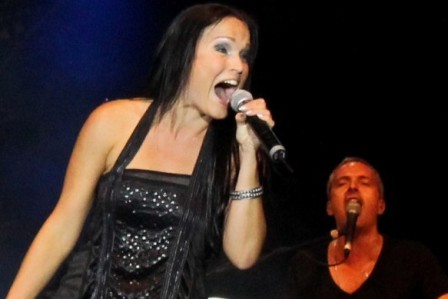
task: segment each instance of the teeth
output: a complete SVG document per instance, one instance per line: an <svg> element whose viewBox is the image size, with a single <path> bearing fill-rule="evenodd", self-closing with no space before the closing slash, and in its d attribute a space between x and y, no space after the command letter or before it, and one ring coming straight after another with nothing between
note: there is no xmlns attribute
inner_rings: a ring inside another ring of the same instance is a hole
<svg viewBox="0 0 448 299"><path fill-rule="evenodd" d="M238 85L238 81L236 80L225 80L223 83L234 86L237 86Z"/></svg>

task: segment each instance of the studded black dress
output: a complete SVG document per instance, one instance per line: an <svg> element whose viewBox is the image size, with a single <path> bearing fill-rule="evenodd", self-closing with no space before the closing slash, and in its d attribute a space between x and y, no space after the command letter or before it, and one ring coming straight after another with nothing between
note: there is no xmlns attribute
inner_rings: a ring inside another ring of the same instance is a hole
<svg viewBox="0 0 448 299"><path fill-rule="evenodd" d="M189 176L138 170L125 170L120 183L114 188L114 192L116 201L113 231L113 242L111 254L110 268L104 293L106 298L160 298L171 245L174 243L178 225L181 221L183 213L183 202L188 184Z"/></svg>
<svg viewBox="0 0 448 299"><path fill-rule="evenodd" d="M138 150L149 129L154 113L148 109L118 159L112 170L101 178L97 190L97 196L89 221L85 242L81 242L68 260L60 278L43 292L39 298L94 298L98 299L113 298L158 298L204 298L204 290L191 290L192 286L185 288L185 265L187 260L190 234L193 213L189 192L190 176L185 175L135 169L126 169L126 166Z"/></svg>

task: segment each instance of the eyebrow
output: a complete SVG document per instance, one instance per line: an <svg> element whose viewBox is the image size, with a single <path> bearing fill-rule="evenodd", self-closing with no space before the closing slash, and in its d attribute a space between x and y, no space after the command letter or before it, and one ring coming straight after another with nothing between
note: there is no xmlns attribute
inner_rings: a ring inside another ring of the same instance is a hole
<svg viewBox="0 0 448 299"><path fill-rule="evenodd" d="M230 36L224 35L219 35L220 36L217 36L213 39L217 40L215 39L226 39L230 40L235 41L235 38Z"/></svg>
<svg viewBox="0 0 448 299"><path fill-rule="evenodd" d="M373 180L374 178L375 177L364 175L359 175L355 176L355 179L366 179ZM344 176L337 177L336 176L335 181L351 179L353 177L349 175L342 175Z"/></svg>

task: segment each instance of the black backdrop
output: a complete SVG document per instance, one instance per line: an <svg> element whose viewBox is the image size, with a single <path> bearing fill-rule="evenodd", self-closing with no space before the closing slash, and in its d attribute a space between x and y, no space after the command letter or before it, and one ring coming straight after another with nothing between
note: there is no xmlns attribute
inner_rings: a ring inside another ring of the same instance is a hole
<svg viewBox="0 0 448 299"><path fill-rule="evenodd" d="M383 232L420 241L430 247L448 271L448 249L443 231L446 226L445 206L447 182L444 102L447 97L446 87L447 19L443 9L434 3L397 4L385 3L295 3L291 1L221 1L242 7L257 18L260 25L260 50L254 71L252 94L266 98L276 120L275 132L288 150L288 160L295 170L293 175L278 175L272 179L283 195L267 201L269 224L268 249L294 244L328 233L333 223L325 214L325 182L330 170L346 155L357 155L369 159L382 173L386 188L387 211L381 222ZM60 190L67 161L78 131L89 112L107 98L134 96L146 74L153 49L166 25L179 10L195 1L111 1L107 4L96 1L18 1L2 0L0 20L0 216L0 295L6 291L32 238L54 205Z"/></svg>

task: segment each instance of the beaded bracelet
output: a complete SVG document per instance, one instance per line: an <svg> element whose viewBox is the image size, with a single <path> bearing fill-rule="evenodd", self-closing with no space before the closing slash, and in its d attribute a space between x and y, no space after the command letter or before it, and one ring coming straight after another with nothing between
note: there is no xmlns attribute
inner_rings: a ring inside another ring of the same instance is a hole
<svg viewBox="0 0 448 299"><path fill-rule="evenodd" d="M261 186L247 190L239 191L231 191L230 194L230 199L232 200L251 199L259 197L263 194L263 187Z"/></svg>

